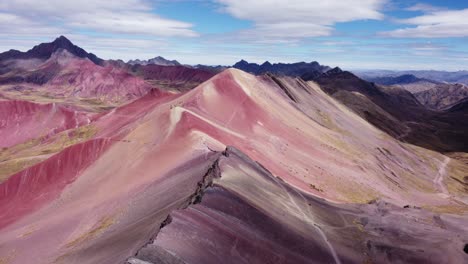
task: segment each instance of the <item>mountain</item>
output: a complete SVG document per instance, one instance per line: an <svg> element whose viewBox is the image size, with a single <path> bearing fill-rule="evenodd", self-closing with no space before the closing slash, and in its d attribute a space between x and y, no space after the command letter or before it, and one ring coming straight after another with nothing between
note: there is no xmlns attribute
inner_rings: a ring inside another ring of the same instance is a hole
<svg viewBox="0 0 468 264"><path fill-rule="evenodd" d="M97 65L87 58L78 57L64 49L59 49L51 55L49 59L37 64L29 64L26 68L18 67L14 67L8 72L0 76L0 92L9 97L23 100L25 99L46 100L51 97L55 100L73 102L81 101L92 107L105 107L112 105L126 103L141 97L155 87L141 79L134 76L125 70L114 67L110 65L104 67ZM15 60L10 62L14 64Z"/></svg>
<svg viewBox="0 0 468 264"><path fill-rule="evenodd" d="M26 52L23 52L15 50L11 50L0 54L0 64L8 62L9 60L28 59L37 59L46 60L50 58L54 53L61 49L68 51L71 54L80 58L87 58L93 62L98 65L102 65L104 61L93 54L87 52L81 48L75 45L69 40L65 36L61 36L50 43L43 43L36 46Z"/></svg>
<svg viewBox="0 0 468 264"><path fill-rule="evenodd" d="M414 94L420 92L431 89L442 83L432 80L419 78L411 74L406 74L402 75L395 76L373 77L363 77L367 81L376 83L380 85L386 85L397 86L405 89Z"/></svg>
<svg viewBox="0 0 468 264"><path fill-rule="evenodd" d="M64 48L58 48L46 58L11 58L1 62L0 79L0 263L18 264L75 263L85 264L102 263L184 263L188 264L251 263L464 263L468 260L466 240L468 213L468 114L466 99L443 111L434 111L421 104L415 95L397 85L391 86L369 82L337 67L332 69L317 63L280 64L265 63L261 65L241 63L262 73L252 74L233 68L194 66L131 65L120 60L105 61L99 65ZM455 92L437 90L437 97Z"/></svg>
<svg viewBox="0 0 468 264"><path fill-rule="evenodd" d="M0 136L2 140L0 143L0 148L4 148L23 143L29 140L44 137L49 137L60 132L86 124L91 122L92 115L86 113L75 109L70 109L54 103L40 104L26 101L12 100L4 100L0 102L0 120L2 120L0 127ZM24 129L18 130L17 126Z"/></svg>
<svg viewBox="0 0 468 264"><path fill-rule="evenodd" d="M4 177L0 185L0 255L16 252L10 263L30 263L31 258L40 263L54 261L66 263L181 263L241 263L247 255L250 263L268 263L282 259L281 263L362 263L366 261L377 263L409 262L414 263L442 263L448 258L451 263L463 263L466 257L463 238L456 236L467 232L464 200L467 165L436 152L423 149L390 137L323 91L319 84L298 78L270 75L255 76L235 69L228 69L183 94L164 93L156 89L130 103L93 117L91 121L45 139L41 138L29 142L26 148L15 146L2 151L15 154L15 162L25 157L42 157L40 161ZM345 91L377 96L386 93L346 72L325 75L330 79L330 85L339 81L350 84ZM58 145L53 151L44 157L43 151Z"/></svg>
<svg viewBox="0 0 468 264"><path fill-rule="evenodd" d="M201 68L194 68L180 65L178 66L163 66L154 64L142 65L136 64L128 68L129 72L141 78L154 85L163 89L175 91L186 91L195 87L214 76L217 73L212 71Z"/></svg>
<svg viewBox="0 0 468 264"><path fill-rule="evenodd" d="M157 57L147 60L138 60L140 59L132 60L128 61L127 63L131 65L145 65L152 64L164 66L179 66L181 65L178 61L174 60L168 60L160 56L157 56Z"/></svg>
<svg viewBox="0 0 468 264"><path fill-rule="evenodd" d="M465 98L465 99L461 101L455 105L446 110L449 112L458 112L462 113L466 116L468 116L468 98Z"/></svg>
<svg viewBox="0 0 468 264"><path fill-rule="evenodd" d="M424 105L430 109L437 110L444 110L450 108L455 105L463 101L468 98L468 86L461 84L439 84L432 88L424 91L418 92L414 94L420 103Z"/></svg>
<svg viewBox="0 0 468 264"><path fill-rule="evenodd" d="M272 64L267 61L261 65L254 63L250 63L244 60L242 60L233 65L233 68L239 69L252 74L259 75L267 73L272 73L272 74L289 76L294 77L299 77L305 74L309 74L312 72L322 73L327 71L331 69L330 67L321 65L317 62L305 63L307 62L301 62L289 64L283 63L278 63Z"/></svg>
<svg viewBox="0 0 468 264"><path fill-rule="evenodd" d="M442 83L432 80L419 78L410 74L404 74L406 75L381 77L370 77L366 78L367 81L374 82L381 85L387 85L396 86L405 89L414 94L418 101L423 105L432 110L441 110L449 108L464 99L468 97L467 86L462 84Z"/></svg>
<svg viewBox="0 0 468 264"><path fill-rule="evenodd" d="M383 85L396 85L409 84L423 81L437 83L437 82L429 80L422 79L415 76L411 74L403 74L405 75L395 76L378 77L370 78L365 79L368 81L377 83Z"/></svg>
<svg viewBox="0 0 468 264"><path fill-rule="evenodd" d="M0 96L5 96L10 99L39 101L44 102L65 102L76 104L79 100L83 107L91 108L97 111L130 102L143 96L152 89L163 89L175 92L185 91L194 87L214 76L217 72L179 65L175 66L163 66L154 64L142 65L138 64L132 65L126 63L121 60L96 61L93 55L74 45L66 37L61 36L51 43L44 43L36 46L25 54L20 52L15 56L7 56L2 52L4 59L0 61L0 84ZM153 60L164 60L160 56Z"/></svg>
<svg viewBox="0 0 468 264"><path fill-rule="evenodd" d="M438 82L459 83L468 84L468 71L460 71L454 72L444 71L426 70L416 71L418 70L404 71L399 71L377 70L369 70L365 71L354 71L355 74L362 78L370 81L374 78L380 78L395 77L403 75L413 75L418 78L423 79L430 80Z"/></svg>
<svg viewBox="0 0 468 264"><path fill-rule="evenodd" d="M381 86L366 81L359 78L350 72L345 71L332 74L324 74L319 77L314 79L324 91L344 104L372 124L397 139L429 149L444 152L460 151L464 152L468 151L468 121L461 117L462 113L445 113L432 111L421 104L415 96L403 88L392 86Z"/></svg>
<svg viewBox="0 0 468 264"><path fill-rule="evenodd" d="M214 66L198 64L192 67L196 69L204 70L212 72L216 74L221 72L229 68L228 66L224 66L220 65Z"/></svg>

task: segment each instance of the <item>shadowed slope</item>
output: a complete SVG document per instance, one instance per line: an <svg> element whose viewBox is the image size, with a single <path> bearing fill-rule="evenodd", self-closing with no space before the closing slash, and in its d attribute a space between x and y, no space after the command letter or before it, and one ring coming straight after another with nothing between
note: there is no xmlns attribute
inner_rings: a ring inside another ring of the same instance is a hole
<svg viewBox="0 0 468 264"><path fill-rule="evenodd" d="M464 100L468 99L468 86L461 84L441 84L422 92L415 93L415 97L424 105L430 109L437 110L444 110L448 109Z"/></svg>
<svg viewBox="0 0 468 264"><path fill-rule="evenodd" d="M315 80L325 92L336 98L375 126L396 138L422 147L443 152L458 151L468 151L468 121L465 119L460 119L460 114L441 113L429 110L422 106L412 94L402 88L394 87L381 87L360 79L349 72L338 72L331 74L324 74Z"/></svg>

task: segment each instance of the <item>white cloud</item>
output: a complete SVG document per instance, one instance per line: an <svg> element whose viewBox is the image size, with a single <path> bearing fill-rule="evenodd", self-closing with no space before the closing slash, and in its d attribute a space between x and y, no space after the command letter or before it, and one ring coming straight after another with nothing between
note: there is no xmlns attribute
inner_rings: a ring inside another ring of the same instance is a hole
<svg viewBox="0 0 468 264"><path fill-rule="evenodd" d="M103 33L142 34L157 36L171 37L175 36L186 37L190 37L197 36L197 33L192 29L193 25L189 23L163 18L153 13L152 7L149 2L142 0L121 0L117 1L99 0L87 0L73 1L51 0L45 2L34 0L11 0L0 2L0 22L5 20L14 22L1 27L1 29L8 28L13 32L17 30L24 31L34 32L38 30L48 32L52 28L56 29L58 25L62 25L60 28L62 32L70 32L77 29L84 30L91 30Z"/></svg>
<svg viewBox="0 0 468 264"><path fill-rule="evenodd" d="M117 13L107 12L103 12L97 17L93 14L86 13L88 14L71 15L69 18L69 25L80 28L86 28L105 32L129 34L145 34L164 37L180 36L185 37L193 37L199 35L191 29L192 25L188 23L161 18L151 14L135 12L123 12Z"/></svg>
<svg viewBox="0 0 468 264"><path fill-rule="evenodd" d="M381 20L384 16L380 11L387 1L385 0L363 0L359 1L349 0L311 0L307 1L299 0L282 1L276 0L242 1L234 0L217 0L222 6L222 10L237 18L247 20L253 21L255 25L253 29L245 30L239 34L250 39L297 39L310 37L327 36L333 32L333 27L336 23L370 19Z"/></svg>
<svg viewBox="0 0 468 264"><path fill-rule="evenodd" d="M468 9L464 9L462 10L432 11L427 14L407 19L400 20L397 22L410 25L414 26L381 33L383 36L407 38L434 38L457 37L468 37Z"/></svg>
<svg viewBox="0 0 468 264"><path fill-rule="evenodd" d="M72 42L88 51L93 53L105 59L122 59L126 61L130 59L140 58L141 59L147 59L155 57L157 55L167 56L172 46L166 41L162 39L135 39L119 37L101 37L71 34L67 36Z"/></svg>
<svg viewBox="0 0 468 264"><path fill-rule="evenodd" d="M42 24L40 22L36 22L31 19L13 14L0 12L0 35L9 35L30 36L46 34L51 33L59 34L62 30L59 28L52 25Z"/></svg>
<svg viewBox="0 0 468 264"><path fill-rule="evenodd" d="M158 55L165 55L170 49L169 41L174 37L193 37L198 35L191 24L158 16L154 9L155 4L147 0L121 0L117 1L101 0L84 0L74 1L52 0L45 1L27 0L12 0L0 1L0 52L12 48L25 51L42 42L49 42L60 35L64 35L77 45L103 58L120 58L127 59L139 57L148 58Z"/></svg>

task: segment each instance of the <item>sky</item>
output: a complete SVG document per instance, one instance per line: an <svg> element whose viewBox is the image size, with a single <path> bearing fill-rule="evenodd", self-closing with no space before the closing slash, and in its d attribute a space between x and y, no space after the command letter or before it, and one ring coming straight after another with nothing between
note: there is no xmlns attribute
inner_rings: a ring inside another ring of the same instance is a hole
<svg viewBox="0 0 468 264"><path fill-rule="evenodd" d="M367 69L412 70L468 70L468 1L452 0L358 0L290 0L286 1L270 0L245 1L241 0L94 0L67 1L58 0L1 0L0 8L0 51L15 49L25 51L42 42L50 42L62 34L77 45L105 59L146 59L161 56L186 64L231 65L241 59L262 64L264 61L279 62L317 61L324 65L335 66L350 70Z"/></svg>

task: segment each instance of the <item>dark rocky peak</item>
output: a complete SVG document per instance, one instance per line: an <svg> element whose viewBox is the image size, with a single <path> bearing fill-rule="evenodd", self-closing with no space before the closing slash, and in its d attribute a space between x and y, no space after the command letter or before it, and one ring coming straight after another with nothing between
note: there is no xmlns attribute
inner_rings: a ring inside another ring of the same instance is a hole
<svg viewBox="0 0 468 264"><path fill-rule="evenodd" d="M406 75L402 75L398 77L396 77L396 79L403 83L409 83L416 82L422 79L418 78L415 76L411 74L404 74Z"/></svg>
<svg viewBox="0 0 468 264"><path fill-rule="evenodd" d="M301 78L306 81L315 80L321 77L325 78L330 77L331 77L344 73L339 67L335 67L335 68L327 70L327 71L322 73L322 72L317 70L313 70L302 75ZM348 72L346 73L348 73L352 75L352 76L347 76L353 78L351 77L353 76L357 78L357 77L352 74Z"/></svg>
<svg viewBox="0 0 468 264"><path fill-rule="evenodd" d="M312 61L310 64L313 66L320 67L321 65L316 61Z"/></svg>
<svg viewBox="0 0 468 264"><path fill-rule="evenodd" d="M324 73L326 74L330 74L328 75L334 74L338 74L343 73L343 70L341 68L337 67L334 68L329 70Z"/></svg>
<svg viewBox="0 0 468 264"><path fill-rule="evenodd" d="M319 71L312 71L305 73L299 77L305 81L309 81L314 80L323 74Z"/></svg>
<svg viewBox="0 0 468 264"><path fill-rule="evenodd" d="M261 65L254 63L249 63L245 60L241 60L232 67L254 74L259 75L269 72L273 74L294 77L300 77L313 72L319 72L320 74L330 69L330 67L321 65L317 62L305 63L307 62L287 63L275 63L273 64L267 61Z"/></svg>
<svg viewBox="0 0 468 264"><path fill-rule="evenodd" d="M26 52L23 52L11 50L7 52L0 54L0 60L17 59L33 59L31 58L43 59L45 60L50 58L55 52L61 49L68 51L72 55L82 58L87 58L94 62L94 63L98 65L102 65L104 61L93 54L87 52L83 49L75 45L69 40L65 36L60 36L52 42L48 43L42 43L33 47L33 48Z"/></svg>
<svg viewBox="0 0 468 264"><path fill-rule="evenodd" d="M60 37L49 43L42 43L33 47L32 49L27 52L31 57L37 58L46 59L50 58L51 55L60 49L68 50L72 54L71 50L73 50L73 43L63 36L60 36Z"/></svg>
<svg viewBox="0 0 468 264"><path fill-rule="evenodd" d="M61 35L52 42L52 44L53 44L64 49L66 49L68 47L73 47L74 45L70 40L65 37L66 36Z"/></svg>
<svg viewBox="0 0 468 264"><path fill-rule="evenodd" d="M250 63L243 59L233 65L233 67L240 66L245 66L250 64Z"/></svg>
<svg viewBox="0 0 468 264"><path fill-rule="evenodd" d="M235 68L254 74L259 74L261 66L255 63L250 63L244 60L242 60L233 65L233 68Z"/></svg>
<svg viewBox="0 0 468 264"><path fill-rule="evenodd" d="M314 79L328 94L333 94L341 90L358 92L365 95L372 96L384 96L383 92L374 84L361 79L352 73L348 71L343 71L337 67L324 73Z"/></svg>
<svg viewBox="0 0 468 264"><path fill-rule="evenodd" d="M4 61L10 59L15 58L21 55L22 53L22 52L18 50L10 49L11 50L1 53L0 54L0 62L1 64L3 60Z"/></svg>

